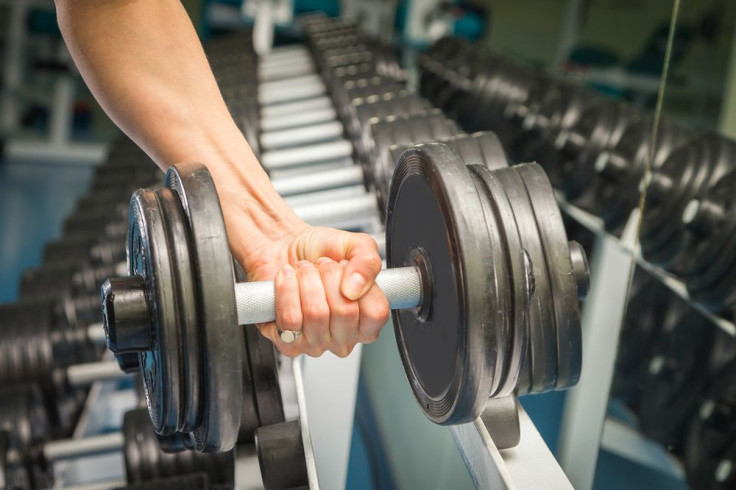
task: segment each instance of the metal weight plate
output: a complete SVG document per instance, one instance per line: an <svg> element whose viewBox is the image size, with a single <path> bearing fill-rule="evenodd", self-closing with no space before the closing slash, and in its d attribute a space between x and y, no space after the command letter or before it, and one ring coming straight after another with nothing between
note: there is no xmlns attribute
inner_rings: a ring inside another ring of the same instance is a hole
<svg viewBox="0 0 736 490"><path fill-rule="evenodd" d="M392 314L401 359L414 394L425 415L436 424L453 424L471 421L479 415L489 397L492 385L499 384L493 378L498 352L496 342L499 310L495 303L494 264L479 195L465 165L450 149L441 144L426 144L408 150L401 159L394 174L389 201L386 234L387 264L391 267L419 264L424 269L430 286L418 311L394 310Z"/></svg>
<svg viewBox="0 0 736 490"><path fill-rule="evenodd" d="M519 382L519 394L544 392L554 389L557 383L558 357L557 335L549 265L546 260L545 251L532 204L522 178L512 167L494 170L494 176L502 183L504 191L513 207L514 215L519 231L523 248L527 253L532 266L534 294L530 304L529 315L529 352L526 358L524 372L528 376Z"/></svg>
<svg viewBox="0 0 736 490"><path fill-rule="evenodd" d="M500 253L503 259L495 262L499 276L495 280L499 286L497 290L502 296L500 303L506 322L506 333L500 328L497 343L503 355L498 356L495 371L499 384L492 388L492 397L506 397L512 394L518 385L522 368L527 356L529 337L529 314L530 302L534 292L533 267L523 246L513 209L508 197L503 190L503 185L487 167L479 165L469 165L470 171L478 177L488 193L486 199L482 199L488 227L489 243L499 244L494 249L494 253Z"/></svg>
<svg viewBox="0 0 736 490"><path fill-rule="evenodd" d="M214 183L204 165L191 163L178 165L170 168L166 177L166 186L172 189L179 197L189 225L189 245L193 263L199 319L199 335L202 352L202 370L204 390L201 425L193 432L199 451L219 451L231 449L236 443L242 405L242 358L244 354L243 330L237 327L232 263L223 218Z"/></svg>
<svg viewBox="0 0 736 490"><path fill-rule="evenodd" d="M178 324L178 313L176 301L175 267L170 254L162 211L154 190L140 189L131 197L128 241L129 251L128 256L129 276L142 276L151 301L155 305L150 320L153 343L151 350L140 352L139 357L147 405L154 430L161 435L170 435L183 425L183 415L180 409L183 405L181 370L182 364Z"/></svg>
<svg viewBox="0 0 736 490"><path fill-rule="evenodd" d="M719 465L731 445L736 444L736 365L732 364L722 370L709 388L707 393L690 423L684 447L684 461L688 481L695 489L708 488Z"/></svg>
<svg viewBox="0 0 736 490"><path fill-rule="evenodd" d="M193 266L183 211L176 195L169 188L159 188L154 191L161 208L169 251L173 266L176 303L179 332L181 358L180 374L183 406L178 409L183 412L183 424L177 428L178 432L190 433L196 429L201 417L203 383L200 371L202 364L197 312L197 300L195 290Z"/></svg>
<svg viewBox="0 0 736 490"><path fill-rule="evenodd" d="M278 365L274 345L260 333L258 329L250 326L245 328L246 344L253 382L253 394L258 413L259 425L263 426L283 422L285 418L278 376Z"/></svg>
<svg viewBox="0 0 736 490"><path fill-rule="evenodd" d="M578 382L582 365L582 330L581 332L578 286L579 282L588 279L576 277L571 258L571 251L560 212L550 183L545 173L539 165L526 163L513 167L519 174L523 180L533 207L541 237L548 269L554 307L557 335L558 357L556 389L571 387Z"/></svg>

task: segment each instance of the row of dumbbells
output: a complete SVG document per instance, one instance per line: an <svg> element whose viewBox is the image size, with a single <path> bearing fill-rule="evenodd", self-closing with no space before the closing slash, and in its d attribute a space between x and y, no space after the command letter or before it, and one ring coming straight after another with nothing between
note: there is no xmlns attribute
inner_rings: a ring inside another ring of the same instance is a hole
<svg viewBox="0 0 736 490"><path fill-rule="evenodd" d="M127 138L121 138L112 145L107 160L96 168L89 191L80 199L74 212L64 223L62 237L45 246L42 265L24 273L19 286L20 297L17 302L0 306L0 386L16 386L34 383L38 385L49 422L45 437L51 439L69 436L86 395L86 388L94 381L116 379L138 370L138 355L118 356L118 362L98 362L105 341L100 312L99 289L106 276L127 271L125 242L130 194L137 188L158 183L163 176L150 159ZM256 338L251 341L256 347L251 361L259 376L246 379L254 404L262 412L244 413L241 438L244 443L253 442L257 428L263 425L271 426L260 436L259 453L265 488L285 488L301 485L306 480L304 464L277 465L282 457L271 456L277 443L285 440L285 433L300 436L298 424L275 425L284 421L276 370L276 360L272 345L264 339ZM24 459L29 453L18 449L16 436L11 432L7 449L15 455L8 467L17 467L19 454ZM28 488L44 488L30 481ZM175 446L167 445L166 450L174 450ZM184 441L176 448L182 450Z"/></svg>
<svg viewBox="0 0 736 490"><path fill-rule="evenodd" d="M64 222L62 236L46 245L41 266L24 271L20 282L18 301L0 306L0 439L2 443L2 475L5 488L21 489L48 488L55 484L53 470L56 462L113 452L124 452L128 488L169 488L185 484L190 488L226 488L233 483L233 454L211 455L192 452L172 455L162 449L151 428L147 410L141 409L126 414L122 432L69 440L92 381L119 379L127 375L120 367L132 371L136 367L100 360L105 342L99 303L99 289L106 276L125 269L125 243L129 194L136 188L157 182L161 174L143 152L124 137L113 144L106 162L96 168L88 192L78 201L76 209ZM178 448L182 443L168 440L166 450ZM186 472L193 474L179 481Z"/></svg>
<svg viewBox="0 0 736 490"><path fill-rule="evenodd" d="M12 387L0 388L0 447L2 451L2 464L0 468L0 477L5 489L14 490L52 488L55 484L54 465L59 462L87 458L114 453L123 453L126 482L111 481L97 483L97 488L153 489L176 488L208 489L215 488L234 488L234 451L213 455L191 451L170 453L163 450L167 443L177 445L179 441L163 439L154 434L146 408L134 409L125 413L120 431L78 438L52 440L49 435L53 432L41 391L36 385L21 385Z"/></svg>
<svg viewBox="0 0 736 490"><path fill-rule="evenodd" d="M421 59L421 93L432 100L467 131L496 130L506 147L512 161L537 161L544 167L556 188L571 202L599 216L608 230L618 234L638 204L642 189L647 189L640 239L643 257L684 279L691 296L713 311L730 312L735 304L736 280L736 255L731 244L736 240L736 223L731 214L732 196L736 186L735 166L736 142L712 132L701 133L662 119L653 135L653 117L628 104L598 95L587 89L528 68L501 55L458 39L448 38L437 42ZM645 170L650 159L652 173L644 183Z"/></svg>
<svg viewBox="0 0 736 490"><path fill-rule="evenodd" d="M693 308L644 269L638 268L634 277L631 296L622 329L611 393L612 398L621 401L636 414L639 428L643 433L683 459L689 482L694 489L736 489L736 475L732 467L736 460L736 355L736 342L731 336Z"/></svg>

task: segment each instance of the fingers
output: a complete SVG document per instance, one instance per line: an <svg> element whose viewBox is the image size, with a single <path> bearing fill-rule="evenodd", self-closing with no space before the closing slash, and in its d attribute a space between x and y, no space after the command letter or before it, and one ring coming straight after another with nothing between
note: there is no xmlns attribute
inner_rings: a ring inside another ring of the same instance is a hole
<svg viewBox="0 0 736 490"><path fill-rule="evenodd" d="M360 314L359 304L344 297L340 291L340 284L344 269L336 262L331 259L323 257L317 261L317 266L320 272L325 291L330 312L329 330L332 341L330 350L339 357L345 357L351 353L359 338L359 333L358 329Z"/></svg>
<svg viewBox="0 0 736 490"><path fill-rule="evenodd" d="M379 255L376 242L368 235L364 234L352 234L345 251L345 257L348 261L344 271L340 287L340 290L345 297L352 300L356 300L362 297L371 289L374 284L375 279L382 267L382 262Z"/></svg>
<svg viewBox="0 0 736 490"><path fill-rule="evenodd" d="M388 300L378 286L375 285L358 301L360 310L359 333L358 341L362 343L371 343L377 340L381 330L386 324L388 320L390 312Z"/></svg>
<svg viewBox="0 0 736 490"><path fill-rule="evenodd" d="M315 357L320 355L331 347L330 326L330 311L321 275L316 266L308 261L300 261L296 268L302 316L303 320L302 331L302 336L299 340L306 343L303 347L303 352Z"/></svg>

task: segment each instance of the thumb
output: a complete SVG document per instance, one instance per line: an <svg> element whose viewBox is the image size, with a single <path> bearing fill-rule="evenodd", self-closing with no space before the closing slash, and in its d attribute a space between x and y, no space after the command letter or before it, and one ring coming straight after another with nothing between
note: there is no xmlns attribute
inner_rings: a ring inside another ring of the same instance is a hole
<svg viewBox="0 0 736 490"><path fill-rule="evenodd" d="M357 300L367 293L374 283L375 279L382 267L382 263L375 240L366 234L351 234L345 244L344 257L348 262L344 268L341 284L341 293L350 300Z"/></svg>

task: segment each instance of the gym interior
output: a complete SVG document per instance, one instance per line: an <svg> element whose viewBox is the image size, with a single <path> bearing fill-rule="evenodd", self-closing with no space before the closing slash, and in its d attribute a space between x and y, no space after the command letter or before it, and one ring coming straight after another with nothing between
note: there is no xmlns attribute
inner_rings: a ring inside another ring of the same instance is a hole
<svg viewBox="0 0 736 490"><path fill-rule="evenodd" d="M302 334L280 329L275 345L253 325L275 321L278 301L271 281L249 281L248 270L231 255L221 198L206 162L177 162L164 173L154 152L117 127L89 89L66 44L52 0L0 0L0 488L7 489L465 489L736 489L736 3L724 0L488 0L440 2L436 0L182 0L230 116L283 200L306 224L368 234L375 242L385 268L375 280L393 311L374 342L358 343L349 355L289 356L280 351ZM137 76L121 69L116 78L136 85Z"/></svg>

